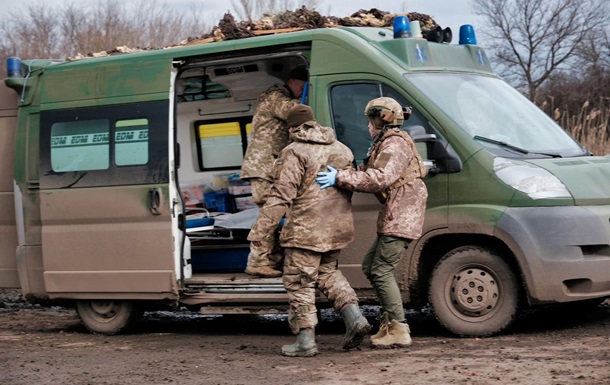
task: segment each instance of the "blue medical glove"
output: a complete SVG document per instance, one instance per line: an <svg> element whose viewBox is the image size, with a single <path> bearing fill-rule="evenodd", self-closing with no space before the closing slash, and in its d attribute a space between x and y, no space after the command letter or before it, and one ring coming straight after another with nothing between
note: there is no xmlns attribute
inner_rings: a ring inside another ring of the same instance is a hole
<svg viewBox="0 0 610 385"><path fill-rule="evenodd" d="M320 189L324 189L328 187L335 186L336 182L337 170L331 166L327 164L327 170L328 168L329 172L318 172L317 174L318 178L316 178L316 182L321 185Z"/></svg>

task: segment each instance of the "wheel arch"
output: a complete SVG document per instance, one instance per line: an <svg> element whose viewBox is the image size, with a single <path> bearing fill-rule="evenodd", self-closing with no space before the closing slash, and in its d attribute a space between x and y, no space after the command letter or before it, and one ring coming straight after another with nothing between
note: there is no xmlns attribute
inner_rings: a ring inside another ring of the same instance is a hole
<svg viewBox="0 0 610 385"><path fill-rule="evenodd" d="M428 301L429 284L434 267L441 258L450 251L458 247L470 245L485 248L500 256L510 267L520 283L520 298L521 302L529 297L523 271L514 252L503 240L487 234L477 233L450 233L438 231L420 238L412 256L409 268L409 280L411 284L410 291L411 295L410 302L411 306L418 308L424 307Z"/></svg>

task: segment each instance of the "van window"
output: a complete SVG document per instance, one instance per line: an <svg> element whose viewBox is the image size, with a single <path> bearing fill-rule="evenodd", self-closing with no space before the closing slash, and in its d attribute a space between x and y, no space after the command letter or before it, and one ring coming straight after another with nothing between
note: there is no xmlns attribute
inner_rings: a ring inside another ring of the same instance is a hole
<svg viewBox="0 0 610 385"><path fill-rule="evenodd" d="M430 99L463 130L471 136L490 139L521 148L530 152L527 156L538 153L553 153L565 156L581 156L587 154L584 149L547 115L516 90L502 80L492 77L469 74L438 74L409 74L409 81ZM507 151L497 144L480 141L488 150L503 156L520 157L526 156L523 152Z"/></svg>
<svg viewBox="0 0 610 385"><path fill-rule="evenodd" d="M169 100L147 102L42 111L40 115L40 157L39 172L41 188L67 188L167 183L169 179L169 146L168 142Z"/></svg>
<svg viewBox="0 0 610 385"><path fill-rule="evenodd" d="M354 154L356 160L359 164L366 157L367 151L370 146L371 142L367 127L368 121L363 111L367 103L371 100L379 96L380 92L379 85L371 83L352 83L334 86L331 90L331 104L334 126L338 140L348 146Z"/></svg>
<svg viewBox="0 0 610 385"><path fill-rule="evenodd" d="M251 132L251 121L252 117L245 117L235 119L208 121L195 123L195 134L197 143L199 166L201 171L207 170L237 168L242 164L245 151Z"/></svg>
<svg viewBox="0 0 610 385"><path fill-rule="evenodd" d="M108 169L109 165L109 122L106 118L97 120L88 120L69 122L59 122L52 125L51 130L51 160L52 170L58 172L78 171L99 170Z"/></svg>
<svg viewBox="0 0 610 385"><path fill-rule="evenodd" d="M357 163L361 163L366 156L369 148L372 143L368 130L368 120L364 113L364 109L370 100L383 96L393 98L403 106L413 106L408 101L392 88L384 84L370 82L372 83L352 83L336 85L331 88L331 104L334 127L337 135L337 139L349 147L354 154ZM406 130L407 126L419 125L428 130L432 130L419 112L414 110L409 120L404 123L402 128Z"/></svg>
<svg viewBox="0 0 610 385"><path fill-rule="evenodd" d="M117 166L142 165L148 162L148 119L133 119L127 120L117 121L115 135L115 162Z"/></svg>
<svg viewBox="0 0 610 385"><path fill-rule="evenodd" d="M98 170L108 169L110 156L109 123L107 119L70 122L62 122L53 124L51 130L51 162L53 171L60 172ZM115 142L115 161L117 166L136 165L146 164L148 160L148 123L147 119L116 121Z"/></svg>

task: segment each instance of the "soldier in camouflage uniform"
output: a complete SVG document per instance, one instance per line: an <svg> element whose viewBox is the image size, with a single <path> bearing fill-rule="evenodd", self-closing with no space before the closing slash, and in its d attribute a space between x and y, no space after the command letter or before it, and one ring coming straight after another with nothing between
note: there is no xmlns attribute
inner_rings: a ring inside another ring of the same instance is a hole
<svg viewBox="0 0 610 385"><path fill-rule="evenodd" d="M296 343L282 347L282 354L288 356L311 356L317 354L314 329L318 322L315 303L316 288L323 292L344 319L347 331L342 345L345 350L358 347L370 329L370 325L359 309L357 296L338 268L338 257L341 249L348 245L354 238L353 220L351 209L351 192L337 189L320 190L315 181L316 175L328 163L341 170L351 169L353 155L347 147L336 140L332 129L321 126L315 122L311 108L302 105L292 108L287 119L293 142L281 151L274 168L275 180L269 196L247 238L253 243L262 242L271 238L282 217L287 217L281 232L280 243L285 250L283 283L287 291L290 305L289 314L289 323L293 332L297 337Z"/></svg>
<svg viewBox="0 0 610 385"><path fill-rule="evenodd" d="M272 174L273 164L279 153L290 141L286 120L288 111L298 103L308 77L308 71L302 67L296 67L289 74L289 78L285 84L277 84L271 87L260 96L258 106L253 117L251 138L244 159L241 170L241 179L251 181L253 200L261 208L268 196L273 181ZM276 241L271 244L264 244L259 247L251 245L247 266L245 272L249 274L266 277L278 277L282 275L281 271L274 268L280 266L283 255Z"/></svg>
<svg viewBox="0 0 610 385"><path fill-rule="evenodd" d="M382 306L382 320L379 332L371 337L373 347L385 348L394 347L405 347L411 344L410 330L406 322L400 291L394 276L394 270L411 241L420 237L422 231L428 193L423 181L426 171L412 140L407 134L399 129L404 120L404 113L401 105L392 98L382 97L370 101L365 108L365 114L369 119L369 132L374 141L361 170L334 170L333 166L328 167L329 172L320 172L317 181L323 189L333 185L346 190L374 193L383 205L377 220L377 238L363 260L362 267L364 273L371 283Z"/></svg>

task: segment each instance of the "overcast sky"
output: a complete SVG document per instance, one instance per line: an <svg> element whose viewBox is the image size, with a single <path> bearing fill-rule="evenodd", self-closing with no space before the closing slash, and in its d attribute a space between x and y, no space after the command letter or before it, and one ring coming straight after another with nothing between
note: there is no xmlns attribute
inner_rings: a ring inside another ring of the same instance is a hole
<svg viewBox="0 0 610 385"><path fill-rule="evenodd" d="M393 12L402 12L405 8L407 12L417 12L427 14L433 17L443 28L450 27L454 35L453 44L457 41L459 27L464 24L472 24L476 31L480 24L480 20L471 13L471 0L375 0L371 1L359 0L320 0L319 12L325 15L331 15L339 17L345 17L361 9L377 8L384 11ZM231 0L155 0L159 3L164 3L177 9L186 9L194 3L203 4L203 8L217 21L212 24L215 25L225 12L230 11L233 15L237 14L231 9ZM40 3L40 0L0 0L0 10L15 10L26 5ZM60 4L72 2L76 4L85 3L89 4L100 0L42 0L45 4ZM124 3L134 2L137 0L120 0Z"/></svg>

